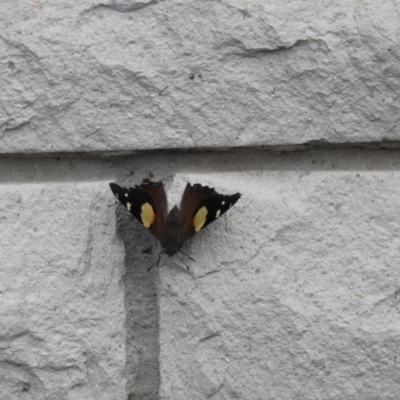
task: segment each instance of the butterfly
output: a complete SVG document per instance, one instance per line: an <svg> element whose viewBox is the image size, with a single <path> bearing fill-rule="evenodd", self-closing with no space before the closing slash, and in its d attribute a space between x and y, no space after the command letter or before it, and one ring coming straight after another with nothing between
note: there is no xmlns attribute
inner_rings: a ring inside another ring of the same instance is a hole
<svg viewBox="0 0 400 400"><path fill-rule="evenodd" d="M237 202L242 194L223 195L216 192L214 188L197 184L188 183L184 191L179 208L175 205L168 213L167 197L162 182L153 182L145 179L142 184L130 188L122 187L114 183L110 183L110 187L115 196L137 220L159 240L164 250L160 253L158 261L163 253L172 256L178 252L185 241L221 216Z"/></svg>

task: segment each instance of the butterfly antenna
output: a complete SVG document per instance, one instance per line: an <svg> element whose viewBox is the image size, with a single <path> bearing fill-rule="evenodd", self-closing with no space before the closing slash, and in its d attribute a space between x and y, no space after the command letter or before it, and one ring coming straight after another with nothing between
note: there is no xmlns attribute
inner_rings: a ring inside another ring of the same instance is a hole
<svg viewBox="0 0 400 400"><path fill-rule="evenodd" d="M179 257L179 256L176 252L176 255L181 262L186 266L187 270L189 270L189 266L183 261L181 257Z"/></svg>
<svg viewBox="0 0 400 400"><path fill-rule="evenodd" d="M160 252L158 256L158 258L148 269L148 273L156 264L158 268L158 266L162 256L165 252L165 250L164 250Z"/></svg>
<svg viewBox="0 0 400 400"><path fill-rule="evenodd" d="M194 259L186 253L181 250L179 250L179 251L190 259L190 260L195 261L195 259Z"/></svg>

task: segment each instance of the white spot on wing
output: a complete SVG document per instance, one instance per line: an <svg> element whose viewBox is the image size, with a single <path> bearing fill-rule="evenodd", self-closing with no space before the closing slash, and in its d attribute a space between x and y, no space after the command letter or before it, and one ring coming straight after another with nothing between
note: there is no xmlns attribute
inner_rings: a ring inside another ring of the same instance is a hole
<svg viewBox="0 0 400 400"><path fill-rule="evenodd" d="M224 205L225 203L225 201L222 201L221 204Z"/></svg>
<svg viewBox="0 0 400 400"><path fill-rule="evenodd" d="M216 218L218 218L220 216L221 210L218 210L216 213Z"/></svg>
<svg viewBox="0 0 400 400"><path fill-rule="evenodd" d="M127 202L126 207L129 212L131 209L131 203Z"/></svg>
<svg viewBox="0 0 400 400"><path fill-rule="evenodd" d="M128 193L125 193L125 197L128 197L129 196Z"/></svg>

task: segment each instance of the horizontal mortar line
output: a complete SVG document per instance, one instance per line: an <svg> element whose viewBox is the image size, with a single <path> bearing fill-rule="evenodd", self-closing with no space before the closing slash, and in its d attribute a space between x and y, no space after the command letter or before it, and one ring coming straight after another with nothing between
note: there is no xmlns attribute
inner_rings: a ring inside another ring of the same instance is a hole
<svg viewBox="0 0 400 400"><path fill-rule="evenodd" d="M288 152L309 150L314 148L337 149L361 149L378 150L382 149L391 150L400 149L400 140L395 140L385 139L378 141L371 141L363 142L359 141L351 142L330 142L325 139L316 139L300 143L284 144L255 144L247 146L225 146L217 147L213 146L191 147L169 147L150 149L139 149L127 150L123 148L110 150L74 151L72 150L48 152L36 152L32 151L22 152L2 152L0 149L0 158L17 157L15 158L38 157L86 157L99 159L106 158L147 154L193 152L191 153L216 152L239 152L248 150L257 151L284 152Z"/></svg>
<svg viewBox="0 0 400 400"><path fill-rule="evenodd" d="M171 177L176 174L187 174L244 173L248 171L281 172L298 172L304 174L315 172L336 172L345 171L364 172L396 171L400 170L400 149L378 149L346 147L334 148L321 146L299 151L281 152L258 148L253 150L249 148L218 152L191 151L165 151L149 152L127 156L93 157L93 154L87 155L65 154L61 156L14 156L0 157L0 184L32 183L36 182L51 183L74 182L129 181L138 183L145 177L152 177L156 180L166 176Z"/></svg>

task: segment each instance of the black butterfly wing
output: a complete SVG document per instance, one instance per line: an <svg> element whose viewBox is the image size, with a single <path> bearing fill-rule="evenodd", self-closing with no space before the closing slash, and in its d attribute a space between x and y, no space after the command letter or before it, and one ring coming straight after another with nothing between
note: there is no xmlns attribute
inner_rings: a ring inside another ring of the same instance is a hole
<svg viewBox="0 0 400 400"><path fill-rule="evenodd" d="M191 185L188 183L183 195L180 208L183 220L180 241L180 245L190 237L217 219L232 207L237 202L241 195L237 193L233 195L223 195L218 193L212 188L198 184Z"/></svg>
<svg viewBox="0 0 400 400"><path fill-rule="evenodd" d="M110 187L115 196L139 222L151 232L157 239L161 241L163 236L163 231L166 224L167 212L168 208L166 195L162 182L157 182L147 181L138 186L128 188L122 187L114 183L110 183Z"/></svg>

